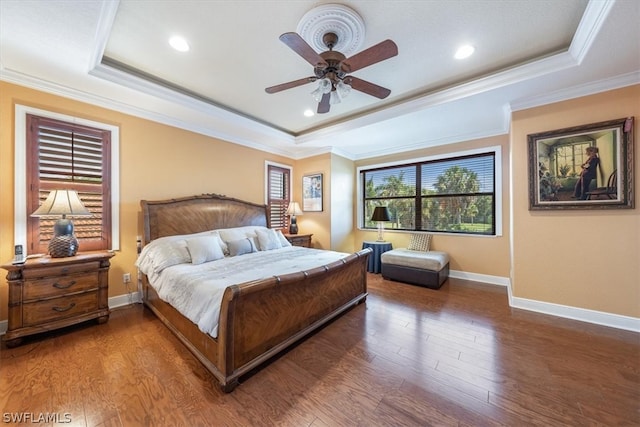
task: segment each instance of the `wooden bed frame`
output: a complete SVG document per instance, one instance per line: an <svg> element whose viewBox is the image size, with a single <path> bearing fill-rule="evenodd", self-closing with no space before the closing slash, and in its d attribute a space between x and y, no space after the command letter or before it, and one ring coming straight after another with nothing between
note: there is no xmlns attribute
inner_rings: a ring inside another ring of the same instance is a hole
<svg viewBox="0 0 640 427"><path fill-rule="evenodd" d="M157 316L218 380L223 391L230 392L238 385L240 376L253 369L351 307L365 300L367 295L366 268L370 249L365 249L336 262L314 269L231 286L226 289L222 301L217 339L201 332L197 326L171 306L161 300L149 284L146 275L142 279L144 302ZM144 225L144 244L163 236L187 234L209 230L251 225L268 226L268 207L216 194L204 195L158 201L141 201Z"/></svg>

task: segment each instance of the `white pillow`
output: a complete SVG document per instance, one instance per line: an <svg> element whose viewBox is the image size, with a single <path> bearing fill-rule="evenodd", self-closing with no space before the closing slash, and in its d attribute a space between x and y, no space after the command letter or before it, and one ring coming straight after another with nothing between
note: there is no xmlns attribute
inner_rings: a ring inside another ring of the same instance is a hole
<svg viewBox="0 0 640 427"><path fill-rule="evenodd" d="M243 239L231 241L227 242L229 251L231 257L237 256L249 253L257 252L257 249L254 238L243 238Z"/></svg>
<svg viewBox="0 0 640 427"><path fill-rule="evenodd" d="M184 235L177 235L161 237L150 242L144 246L136 261L136 265L144 274L159 273L166 268L176 264L191 263L191 256L187 247L186 239L202 236L209 236L217 233L208 231Z"/></svg>
<svg viewBox="0 0 640 427"><path fill-rule="evenodd" d="M281 248L282 246L275 230L269 229L263 229L265 230L258 229L256 232L259 245L261 251L277 249Z"/></svg>
<svg viewBox="0 0 640 427"><path fill-rule="evenodd" d="M192 261L187 247L186 240L182 239L177 240L164 240L151 242L148 246L149 248L147 253L151 260L152 269L155 273L159 273L168 267L179 264L188 263Z"/></svg>
<svg viewBox="0 0 640 427"><path fill-rule="evenodd" d="M291 244L286 238L283 234L281 230L276 230L276 234L280 242L282 248L283 247L287 247L292 246Z"/></svg>
<svg viewBox="0 0 640 427"><path fill-rule="evenodd" d="M240 228L231 228L227 229L223 229L217 230L222 240L228 244L230 242L240 240L246 237L246 232Z"/></svg>
<svg viewBox="0 0 640 427"><path fill-rule="evenodd" d="M212 235L217 237L220 245L222 249L223 253L223 254L228 255L229 251L226 243L222 238L219 233L219 231L212 231L211 233Z"/></svg>
<svg viewBox="0 0 640 427"><path fill-rule="evenodd" d="M191 256L191 264L199 264L224 258L224 254L223 252L220 238L216 235L212 235L208 236L204 236L191 238L186 240L188 249Z"/></svg>
<svg viewBox="0 0 640 427"><path fill-rule="evenodd" d="M242 226L238 227L222 229L217 230L221 238L224 242L228 242L242 239L247 237L251 237L256 235L256 230L262 229L264 230L268 228L261 226Z"/></svg>

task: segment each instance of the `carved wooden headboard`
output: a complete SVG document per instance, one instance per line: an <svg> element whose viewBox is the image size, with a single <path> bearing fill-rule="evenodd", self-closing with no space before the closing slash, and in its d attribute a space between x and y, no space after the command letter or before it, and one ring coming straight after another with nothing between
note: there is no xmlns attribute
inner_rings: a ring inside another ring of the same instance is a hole
<svg viewBox="0 0 640 427"><path fill-rule="evenodd" d="M144 244L160 237L195 233L210 230L251 225L258 226L269 226L268 206L251 203L217 194L204 194L195 196L174 199L155 201L141 200L143 217Z"/></svg>

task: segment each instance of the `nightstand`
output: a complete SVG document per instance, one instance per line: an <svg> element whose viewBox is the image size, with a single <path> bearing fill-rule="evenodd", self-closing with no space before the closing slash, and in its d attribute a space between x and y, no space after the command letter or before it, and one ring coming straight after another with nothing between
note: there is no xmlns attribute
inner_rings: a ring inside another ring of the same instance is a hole
<svg viewBox="0 0 640 427"><path fill-rule="evenodd" d="M298 246L310 248L311 246L311 238L313 234L284 234L285 238L294 246Z"/></svg>
<svg viewBox="0 0 640 427"><path fill-rule="evenodd" d="M6 264L0 267L8 271L7 278L9 288L8 307L8 329L2 339L9 348L21 344L22 337L63 327L94 319L99 323L107 322L110 313L108 307L108 275L110 264L110 258L114 256L114 252L104 251L95 252L79 252L76 256L61 258L52 258L48 256L30 259L20 265Z"/></svg>

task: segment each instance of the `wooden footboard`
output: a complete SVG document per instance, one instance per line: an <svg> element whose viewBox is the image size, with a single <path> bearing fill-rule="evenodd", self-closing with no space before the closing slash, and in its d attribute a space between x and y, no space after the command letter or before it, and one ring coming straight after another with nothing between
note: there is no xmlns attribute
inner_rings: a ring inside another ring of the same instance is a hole
<svg viewBox="0 0 640 427"><path fill-rule="evenodd" d="M221 306L218 337L214 338L201 332L197 326L181 315L173 308L160 300L150 286L145 287L145 304L159 317L218 380L223 390L230 393L237 385L239 377L310 333L344 311L364 300L367 296L366 279L366 265L371 249L365 249L333 263L314 269L232 286L226 289Z"/></svg>
<svg viewBox="0 0 640 427"><path fill-rule="evenodd" d="M222 301L217 339L201 332L196 325L162 300L143 276L143 301L217 379L227 393L237 386L239 377L310 333L350 307L364 300L367 295L366 268L371 249L365 249L336 262L310 270L232 286L226 289ZM143 217L143 235L145 244L160 237L250 225L269 227L268 210L265 205L260 205L217 194L204 194L196 196L154 201L141 201Z"/></svg>

